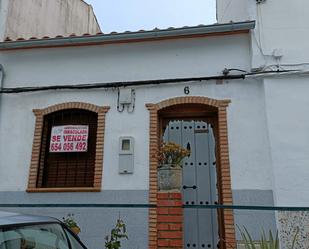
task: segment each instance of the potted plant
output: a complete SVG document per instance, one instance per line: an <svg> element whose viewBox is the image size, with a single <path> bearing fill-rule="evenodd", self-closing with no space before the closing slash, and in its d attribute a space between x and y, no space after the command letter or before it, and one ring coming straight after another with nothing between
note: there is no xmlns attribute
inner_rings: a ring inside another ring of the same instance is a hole
<svg viewBox="0 0 309 249"><path fill-rule="evenodd" d="M160 148L158 157L159 161L158 172L158 184L159 190L180 190L182 186L182 161L185 157L190 155L190 151L184 148L180 145L173 142L169 142L167 143L162 143Z"/></svg>
<svg viewBox="0 0 309 249"><path fill-rule="evenodd" d="M62 218L64 224L66 224L71 230L71 231L75 233L76 235L80 233L81 230L74 218L74 214L72 213L71 215L70 212L67 216Z"/></svg>

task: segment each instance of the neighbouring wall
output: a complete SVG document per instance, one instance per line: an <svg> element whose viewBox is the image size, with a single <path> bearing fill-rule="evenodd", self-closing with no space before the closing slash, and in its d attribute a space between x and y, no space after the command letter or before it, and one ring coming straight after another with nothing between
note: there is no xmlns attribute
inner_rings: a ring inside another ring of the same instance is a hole
<svg viewBox="0 0 309 249"><path fill-rule="evenodd" d="M85 33L94 34L101 31L97 21L95 15L91 6L81 0L10 0L8 5L6 25L4 32L4 38L9 37L12 39L16 39L20 37L27 39L34 37L40 38L44 36L54 37L58 35L67 36L73 33L80 35Z"/></svg>
<svg viewBox="0 0 309 249"><path fill-rule="evenodd" d="M9 4L9 0L0 0L0 41L3 41L5 37L5 32L7 23L8 9Z"/></svg>
<svg viewBox="0 0 309 249"><path fill-rule="evenodd" d="M227 23L232 21L235 22L250 20L254 20L253 16L255 12L255 1L253 0L247 1L249 0L217 0L216 10L217 12L217 19L218 23Z"/></svg>

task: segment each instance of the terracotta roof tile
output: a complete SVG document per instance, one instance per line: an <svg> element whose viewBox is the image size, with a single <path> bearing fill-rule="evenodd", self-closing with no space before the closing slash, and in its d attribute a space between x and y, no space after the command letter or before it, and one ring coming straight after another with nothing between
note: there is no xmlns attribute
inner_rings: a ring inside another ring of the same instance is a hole
<svg viewBox="0 0 309 249"><path fill-rule="evenodd" d="M42 38L32 37L28 39L29 40L51 39L58 38L80 37L94 36L109 35L118 34L141 33L155 31L155 32L167 30L170 31L170 30L185 29L197 27L211 26L213 25L207 25L201 24L196 26L190 27L192 26L174 27L170 27L162 29L160 29L157 27L151 30L146 30L142 29L135 31L129 31L119 32L113 31L109 33L107 33L99 32L95 34L91 34L87 33L81 35L77 35L74 33L71 34L66 36L61 35L57 35L57 36L53 38L48 36L43 36ZM4 41L5 42L24 41L26 41L27 39L20 37L14 40L13 41L10 37L6 37Z"/></svg>
<svg viewBox="0 0 309 249"><path fill-rule="evenodd" d="M150 31L155 31L172 30L182 28L189 28L189 26L184 26L182 27L170 27L166 29L160 29L156 27L155 28L151 30L147 30L141 29L137 31L128 31L120 32L112 31L109 33L97 32L99 33L93 34L85 33L81 35L77 35L74 33L71 34L67 36L59 35L58 35L53 38L58 38L75 37L96 36L97 35L119 34L126 33L126 34L131 33L140 33ZM24 41L28 39L22 37L17 38L16 40L12 40L10 37L6 37L5 42L16 41ZM33 37L29 38L28 40L32 40L47 39L52 39L52 37L47 36L43 36L42 38ZM206 25L201 24L197 26L204 26Z"/></svg>

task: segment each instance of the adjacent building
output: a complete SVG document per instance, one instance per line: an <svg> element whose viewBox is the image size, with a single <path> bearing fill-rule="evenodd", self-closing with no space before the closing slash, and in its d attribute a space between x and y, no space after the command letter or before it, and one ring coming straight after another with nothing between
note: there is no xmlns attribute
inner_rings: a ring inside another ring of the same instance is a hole
<svg viewBox="0 0 309 249"><path fill-rule="evenodd" d="M100 28L92 8L91 6L82 0L0 0L0 40L2 41L7 38L15 40L18 39L29 39L34 37L39 38L45 37L66 36L73 34L80 35L88 33L89 34L95 34L100 32Z"/></svg>

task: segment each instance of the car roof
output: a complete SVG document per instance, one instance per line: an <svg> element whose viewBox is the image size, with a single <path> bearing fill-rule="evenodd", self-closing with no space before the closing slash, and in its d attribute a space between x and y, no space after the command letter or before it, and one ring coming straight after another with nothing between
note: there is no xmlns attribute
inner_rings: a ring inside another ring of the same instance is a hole
<svg viewBox="0 0 309 249"><path fill-rule="evenodd" d="M0 228L1 226L16 225L42 223L59 223L60 221L55 218L50 217L46 216L29 215L17 213L6 212L0 211Z"/></svg>

